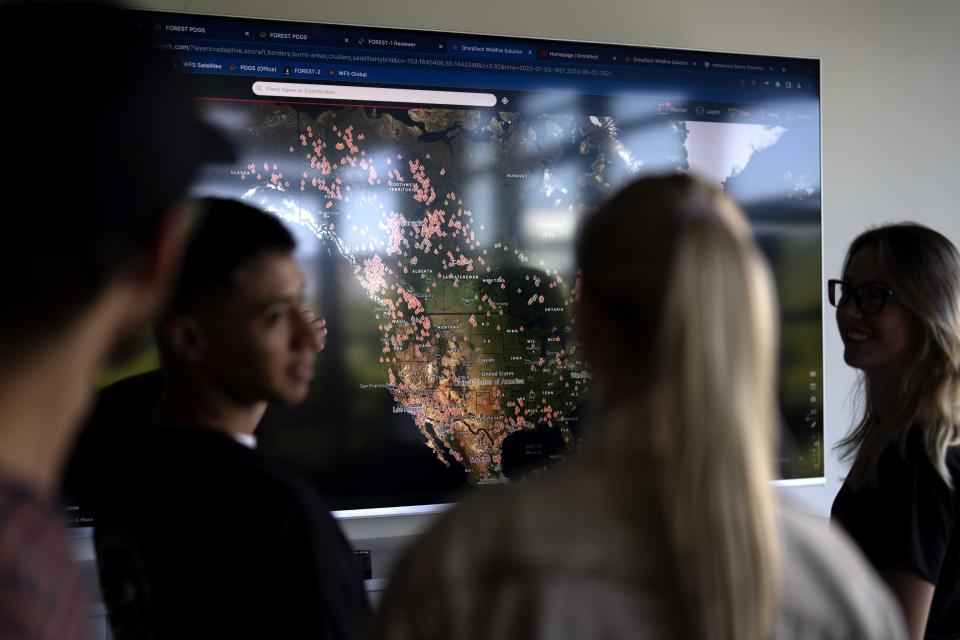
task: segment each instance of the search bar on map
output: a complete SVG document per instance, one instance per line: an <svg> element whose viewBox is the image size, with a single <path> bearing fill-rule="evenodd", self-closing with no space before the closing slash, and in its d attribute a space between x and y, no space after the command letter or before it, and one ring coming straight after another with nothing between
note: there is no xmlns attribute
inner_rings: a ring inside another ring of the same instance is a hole
<svg viewBox="0 0 960 640"><path fill-rule="evenodd" d="M494 107L498 100L493 94L483 93L404 89L364 86L346 86L323 84L285 83L257 81L252 84L253 94L260 96L315 99L320 100L347 100L351 101L446 105L482 107Z"/></svg>

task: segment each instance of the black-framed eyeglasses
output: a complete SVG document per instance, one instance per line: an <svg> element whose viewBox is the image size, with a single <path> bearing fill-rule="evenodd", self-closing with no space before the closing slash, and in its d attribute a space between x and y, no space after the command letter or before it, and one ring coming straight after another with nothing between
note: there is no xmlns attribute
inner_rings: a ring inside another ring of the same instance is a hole
<svg viewBox="0 0 960 640"><path fill-rule="evenodd" d="M827 281L829 303L836 307L841 307L853 297L856 306L863 314L876 314L881 312L888 297L894 294L894 291L882 285L874 283L867 284L856 287L837 279L832 279Z"/></svg>

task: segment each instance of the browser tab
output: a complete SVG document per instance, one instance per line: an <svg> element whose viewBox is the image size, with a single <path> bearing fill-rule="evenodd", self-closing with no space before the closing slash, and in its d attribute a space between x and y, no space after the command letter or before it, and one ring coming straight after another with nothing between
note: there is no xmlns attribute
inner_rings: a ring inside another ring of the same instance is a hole
<svg viewBox="0 0 960 640"><path fill-rule="evenodd" d="M354 46L369 49L405 51L428 53L442 53L446 51L446 39L429 36L412 36L405 34L403 36L390 33L382 33L380 34L366 34L357 36L353 40Z"/></svg>
<svg viewBox="0 0 960 640"><path fill-rule="evenodd" d="M270 31L268 34L268 38L275 40L287 40L293 42L305 42L309 40L309 36L307 34L303 33L287 31Z"/></svg>
<svg viewBox="0 0 960 640"><path fill-rule="evenodd" d="M206 34L206 29L204 26L183 24L172 24L169 23L161 25L156 25L157 30L165 33L182 34Z"/></svg>
<svg viewBox="0 0 960 640"><path fill-rule="evenodd" d="M601 59L601 55L594 51L587 50L582 47L563 47L552 45L547 46L542 46L537 49L537 57L542 60L547 61L582 61L599 62Z"/></svg>
<svg viewBox="0 0 960 640"><path fill-rule="evenodd" d="M465 57L496 58L534 58L534 49L530 45L499 42L493 42L453 40L448 44L452 53L461 55Z"/></svg>

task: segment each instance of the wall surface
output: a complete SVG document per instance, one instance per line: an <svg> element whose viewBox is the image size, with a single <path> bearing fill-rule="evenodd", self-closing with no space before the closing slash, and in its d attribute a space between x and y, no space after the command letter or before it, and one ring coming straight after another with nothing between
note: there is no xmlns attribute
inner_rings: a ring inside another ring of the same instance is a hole
<svg viewBox="0 0 960 640"><path fill-rule="evenodd" d="M732 0L598 0L578 2L571 0L408 0L404 2L310 2L302 0L135 0L134 7L269 18L461 31L755 53L817 57L822 59L824 239L824 273L829 278L838 273L847 243L866 226L889 221L914 220L933 226L960 245L960 222L955 171L960 169L960 127L952 115L960 104L960 36L960 3L953 0ZM843 364L841 344L825 299L825 427L828 450L826 486L786 489L811 512L826 515L846 469L829 449L852 424L854 373Z"/></svg>

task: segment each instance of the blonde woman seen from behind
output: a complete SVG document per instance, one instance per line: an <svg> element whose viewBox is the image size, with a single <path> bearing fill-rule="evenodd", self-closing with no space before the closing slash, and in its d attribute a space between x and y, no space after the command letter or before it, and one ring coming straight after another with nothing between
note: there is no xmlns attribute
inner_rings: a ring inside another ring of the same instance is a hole
<svg viewBox="0 0 960 640"><path fill-rule="evenodd" d="M938 232L921 225L907 223L882 226L863 233L850 245L840 279L828 281L830 301L834 303L847 364L860 370L864 404L861 420L839 447L854 463L834 503L833 516L851 535L900 600L913 639L960 638L960 526L956 522L958 515L957 479L960 474L960 334L960 255L952 243Z"/></svg>
<svg viewBox="0 0 960 640"><path fill-rule="evenodd" d="M821 525L776 506L772 486L776 412L774 395L777 330L770 277L739 209L719 191L685 175L637 180L586 219L578 239L577 256L582 275L577 320L579 339L591 364L591 418L582 452L533 480L473 495L441 519L398 564L371 631L371 638L396 640L435 639L702 638L708 640L758 640L770 638L902 638L902 622L890 596L850 544Z"/></svg>

